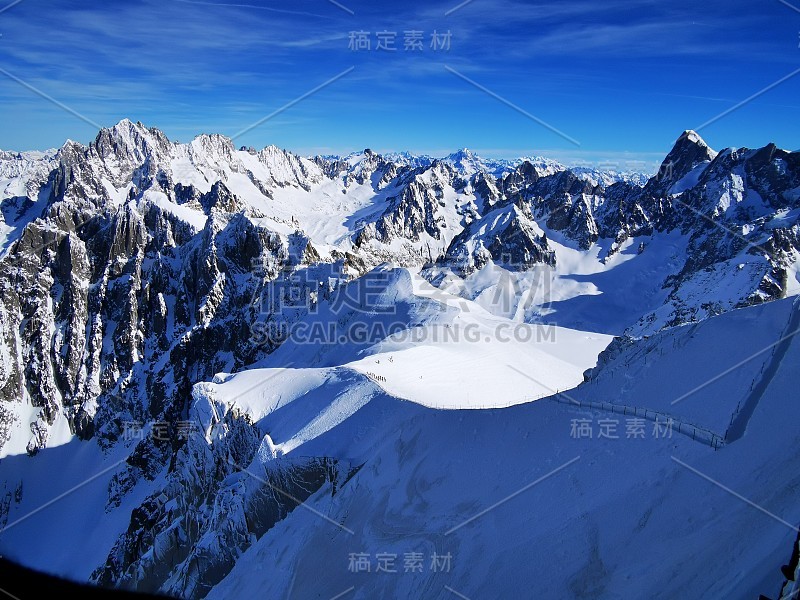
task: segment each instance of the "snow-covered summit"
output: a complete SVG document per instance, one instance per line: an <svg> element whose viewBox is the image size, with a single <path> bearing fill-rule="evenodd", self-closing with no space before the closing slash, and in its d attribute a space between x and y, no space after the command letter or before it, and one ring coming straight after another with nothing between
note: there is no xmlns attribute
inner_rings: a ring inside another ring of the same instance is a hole
<svg viewBox="0 0 800 600"><path fill-rule="evenodd" d="M632 597L765 592L792 540L766 527L744 503L723 507L710 495L701 510L721 517L698 529L692 473L668 471L673 457L705 468L796 522L794 432L776 425L795 421L790 391L796 387L798 308L792 297L800 294L800 155L776 148L712 150L691 130L680 136L657 174L643 181L567 167L549 160L490 161L465 148L442 159L362 151L343 157L302 157L277 147L237 149L229 137L208 133L178 144L157 129L126 120L102 130L88 146L70 141L54 153L0 153L3 249L0 271L0 552L28 564L99 584L187 597L253 595L332 597L358 584L364 596L416 597L464 587L465 595L508 596L519 591L520 574L535 570L525 587L546 596L545 574L558 584L556 595L603 596L606 589ZM458 587L441 573L382 580L353 579L346 567L349 552L417 552L420 548L456 552ZM672 418L674 439L572 439L572 421L621 415L655 425ZM702 557L703 569L673 569L653 549L653 539ZM510 500L524 508L463 522L551 471L554 477ZM532 561L518 548L561 548L554 560ZM674 406L668 388L697 397ZM741 365L703 388L703 381L733 364ZM563 507L580 503L580 519ZM601 516L619 513L612 529Z"/></svg>

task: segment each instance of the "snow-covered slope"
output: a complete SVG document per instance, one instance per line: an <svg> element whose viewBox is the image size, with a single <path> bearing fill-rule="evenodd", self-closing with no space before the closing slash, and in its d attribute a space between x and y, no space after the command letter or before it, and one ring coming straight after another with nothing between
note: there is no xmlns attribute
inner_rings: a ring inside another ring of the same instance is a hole
<svg viewBox="0 0 800 600"><path fill-rule="evenodd" d="M260 594L291 598L329 597L347 591L350 597L452 597L453 590L466 597L514 597L522 589L533 597L753 597L778 594L782 580L780 565L788 558L800 513L796 488L797 428L785 426L800 417L793 395L800 345L794 337L780 353L768 352L674 405L670 404L708 374L729 367L731 336L744 348L762 348L781 335L799 308L789 300L713 318L696 327L679 327L655 340L634 342L613 356L584 384L559 401L547 400L499 411L419 411L387 397L374 397L347 420L313 438L286 442L283 431L274 438L279 447L288 443L291 453L342 455L364 466L335 496L327 486L308 499L308 510L296 509L242 555L231 572L208 596L216 599ZM760 391L742 437L717 449L698 439L697 420L722 432L740 401L739 389L752 383ZM407 557L417 552L425 558L422 572L408 571ZM451 556L448 570L430 567L433 554ZM371 572L357 572L351 562L357 554L364 554ZM669 391L664 384L664 376L678 373L687 376ZM619 410L589 409L588 402L607 402ZM577 423L585 423L593 435L572 433ZM394 572L379 571L380 557L391 562ZM246 470L259 476L264 468L255 461ZM619 377L626 377L633 386L620 385ZM695 356L716 357L702 364Z"/></svg>
<svg viewBox="0 0 800 600"><path fill-rule="evenodd" d="M49 175L57 163L58 153L55 149L42 152L27 152L15 153L0 151L0 252L4 252L10 243L27 223L40 214L44 203L38 201L48 193L46 186Z"/></svg>
<svg viewBox="0 0 800 600"><path fill-rule="evenodd" d="M87 566L121 536L97 580L133 588L168 591L182 596L243 597L258 592L281 597L331 597L350 589L354 597L448 597L451 588L468 597L512 594L522 586L538 597L658 597L775 594L783 581L780 570L796 534L789 525L800 519L796 489L797 431L785 425L800 416L792 399L800 348L794 336L780 347L768 348L800 318L797 303L787 300L713 317L700 325L675 328L646 340L618 342L585 383L563 395L502 410L438 411L401 400L350 367L256 369L195 386L190 414L198 432L178 451L174 466L135 486L120 503L116 493L127 469L117 452L101 455L92 441L43 450L35 459L21 456L3 460L0 468L11 499L3 541L7 555L62 574L85 578ZM740 368L687 395L712 372L719 375L745 354L745 348L769 349ZM100 477L28 518L30 511L96 473ZM533 357L519 368L536 388L537 362ZM752 404L738 436L726 436L748 402ZM366 555L371 572L356 572L351 563L354 554ZM75 537L92 544L94 555L75 556ZM422 554L422 572L405 572L405 559ZM714 480L766 509L771 517L714 484ZM376 572L379 557L394 559L394 573ZM28 553L30 539L48 540L40 552ZM668 390L663 381L677 372L685 376ZM720 448L708 444L708 431L723 438ZM128 524L122 518L138 501L142 504ZM433 554L450 559L437 570L432 567ZM731 355L731 339L743 350ZM43 475L54 470L60 474L56 481Z"/></svg>
<svg viewBox="0 0 800 600"><path fill-rule="evenodd" d="M465 149L440 160L406 154L382 156L368 149L345 157L304 158L274 147L238 150L224 135L202 135L186 145L172 142L159 130L125 120L101 132L88 147L71 141L55 152L0 155L4 245L0 273L0 553L54 573L107 585L193 597L242 593L257 585L285 597L330 597L346 590L362 597L451 594L509 596L512 589L537 589L539 596L614 597L770 591L782 540L730 506L713 518L709 494L698 509L712 524L687 526L693 477L673 457L731 480L732 487L796 521L790 464L796 439L789 425L771 437L769 450L757 450L782 411L793 424L789 391L798 356L793 332L800 324L790 297L800 292L800 156L776 148L712 150L694 131L681 134L658 174L645 182L569 169L548 160L489 161ZM387 579L348 572L348 556L362 552L452 551L459 581L429 572ZM671 440L572 440L573 419L630 413L647 421L673 417L676 430ZM580 454L581 458L530 490L537 502L502 519L492 511L446 536L448 530ZM681 540L710 567L703 571L675 561ZM745 547L729 555L707 549L730 546L729 523ZM331 560L311 582L308 574L322 555ZM644 540L650 535L671 540L662 550Z"/></svg>
<svg viewBox="0 0 800 600"><path fill-rule="evenodd" d="M379 268L341 288L338 295L283 331L285 340L279 349L254 367L280 368L301 365L318 368L345 367L366 375L393 396L437 408L484 408L508 406L530 401L548 395L552 389L568 389L581 382L584 370L594 366L598 355L612 339L607 335L586 333L552 325L529 324L520 319L492 314L475 302L444 292L416 274L405 269ZM527 364L538 364L542 384L533 384L517 373L507 371L508 364L522 369ZM348 305L345 299L358 300L358 306ZM499 382L497 372L505 373Z"/></svg>

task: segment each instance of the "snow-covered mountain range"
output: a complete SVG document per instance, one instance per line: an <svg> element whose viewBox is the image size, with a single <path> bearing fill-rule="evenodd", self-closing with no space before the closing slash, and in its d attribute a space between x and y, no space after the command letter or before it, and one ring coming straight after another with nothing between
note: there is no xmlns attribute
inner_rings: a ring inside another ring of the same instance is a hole
<svg viewBox="0 0 800 600"><path fill-rule="evenodd" d="M45 153L0 153L0 553L41 570L101 585L194 598L254 595L290 597L510 597L525 588L538 597L778 596L800 518L797 478L796 390L800 347L793 335L800 326L800 154L775 148L713 150L693 131L682 133L654 177L567 168L549 159L486 160L465 149L440 159L408 154L301 157L274 146L249 150L220 135L201 135L188 144L173 143L160 130L124 120L86 146L73 142ZM686 464L782 517L783 525L713 487ZM577 425L618 419L618 438L576 435ZM395 570L378 569L377 555L395 555ZM404 558L424 556L424 569L406 569Z"/></svg>

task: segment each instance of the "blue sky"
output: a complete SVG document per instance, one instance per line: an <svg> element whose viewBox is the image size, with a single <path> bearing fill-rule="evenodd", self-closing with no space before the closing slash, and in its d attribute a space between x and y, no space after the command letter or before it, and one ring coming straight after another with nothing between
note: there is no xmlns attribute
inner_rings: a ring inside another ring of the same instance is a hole
<svg viewBox="0 0 800 600"><path fill-rule="evenodd" d="M126 117L162 129L172 139L187 141L201 132L233 135L301 97L308 95L236 139L237 145L276 145L302 153L343 153L368 147L379 151L406 150L441 155L465 146L487 156L506 157L540 154L570 162L659 162L683 129L696 128L800 68L800 0L792 0L797 11L780 0L687 1L613 0L550 1L474 0L453 11L459 0L402 3L360 0L193 1L189 0L74 1L21 0L0 13L0 148L18 150L58 147L68 138L86 143L97 135L95 124L109 126ZM760 146L772 141L788 149L800 149L800 77L800 72L699 131L713 147ZM368 31L371 49L353 51L348 46L351 31ZM395 52L376 49L379 31L395 32ZM423 50L403 50L407 31L422 32ZM430 48L432 32L450 33L450 49ZM0 0L0 10L12 3Z"/></svg>

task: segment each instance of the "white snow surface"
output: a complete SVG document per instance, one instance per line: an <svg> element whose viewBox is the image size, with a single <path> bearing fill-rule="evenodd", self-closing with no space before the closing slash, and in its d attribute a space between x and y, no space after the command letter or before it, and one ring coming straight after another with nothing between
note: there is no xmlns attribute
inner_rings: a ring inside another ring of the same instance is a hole
<svg viewBox="0 0 800 600"><path fill-rule="evenodd" d="M386 277L380 283L385 286L376 302L392 309L387 313L357 313L350 324L366 331L397 331L391 335L379 335L369 343L302 344L290 339L262 363L267 369L254 369L226 378L215 393L224 398L236 398L236 405L241 405L240 391L252 387L251 382L270 377L276 367L286 365L313 365L353 370L366 376L391 395L427 406L446 409L504 407L531 401L575 386L583 380L583 372L595 365L597 356L613 338L608 335L582 332L553 325L534 324L493 315L475 302L441 291L407 268L375 270ZM258 418L276 403L272 391L261 391L267 396L259 401L253 398L254 391L244 395L246 410ZM316 323L323 322L325 330L336 321L336 316L321 310ZM365 282L358 280L349 285L358 286ZM526 373L510 370L508 365Z"/></svg>
<svg viewBox="0 0 800 600"><path fill-rule="evenodd" d="M335 457L362 467L334 496L328 484L280 522L249 547L209 598L260 597L519 597L617 598L622 597L755 597L776 592L800 515L796 469L800 453L796 429L800 408L795 400L800 337L790 337L800 309L791 298L731 312L701 322L659 331L673 317L663 282L685 264L688 236L678 231L628 239L611 254L612 240L600 239L586 251L538 222L532 225L556 253L556 268L515 273L491 261L463 279L443 270L382 265L347 286L360 293L377 280L372 303L344 313L325 303L299 323L350 332L355 325L374 333L366 339L337 338L321 344L290 339L266 359L236 374L223 373L193 388L190 414L207 433L220 406L235 408L256 423L264 439L250 469L287 457ZM44 449L34 458L24 455L30 427L40 412L24 398L12 407L16 420L0 457L0 500L23 488L0 525L0 551L31 566L85 581L128 527L131 511L164 483L165 473L137 483L116 509L107 506L112 476L121 471L131 444L101 450L95 441L79 442L59 414ZM351 248L353 231L383 214L399 189L373 180L366 152L346 156L349 171L329 179L317 163L271 146L257 152L235 149L228 138L201 135L189 144L171 144L167 156L173 180L206 193L220 180L253 210L249 218L285 236L302 229L323 257ZM721 307L731 309L763 274L763 258L743 253L689 276L674 295L688 306L700 305L710 288ZM440 205L441 236L371 244L375 254L421 255L432 245L441 252L464 227L464 216L479 200L468 187L458 191L445 183ZM1 197L27 198L32 183L48 174L55 152L4 157L0 162ZM745 188L741 174L735 173L708 193L720 215L741 208L763 214L764 200ZM194 205L181 205L152 188L140 197L201 231L209 218ZM353 552L396 553L399 573L351 573L347 562ZM0 248L5 249L44 206L41 194L0 224ZM509 164L487 161L464 149L443 160L466 174L503 172ZM114 183L123 166L111 163L103 183L114 204L125 203L132 185ZM707 167L704 162L671 187L673 195L695 186ZM422 551L426 562L423 573L404 573L402 555ZM452 553L452 570L437 574L429 567L432 552ZM644 438L626 436L628 412L646 422ZM598 438L598 422L617 418L618 439ZM788 267L787 295L800 294L798 260ZM628 331L646 336L602 354L614 337ZM667 439L655 438L653 419L672 419L674 430ZM593 423L593 437L576 440L571 432L579 418ZM764 225L768 229L794 222L796 213L784 210ZM125 143L135 146L134 125L120 123ZM438 177L436 167L416 176L429 185ZM404 156L407 166L423 165L428 158ZM608 183L613 176L584 173L584 178ZM500 211L483 216L487 233ZM557 163L541 163L541 173L558 171ZM707 439L727 441L716 450ZM338 529L319 514L347 527ZM437 288L428 282L445 275Z"/></svg>
<svg viewBox="0 0 800 600"><path fill-rule="evenodd" d="M692 378L729 366L731 335L743 347L761 349L780 337L787 324L792 301L781 301L708 319L701 326L670 329L655 350L642 349L630 362L610 363L613 368L569 393L576 402L594 401L667 412L675 421L670 437L654 437L654 422L645 419L644 437L627 437L624 413L582 408L563 401L544 400L499 411L429 411L361 386L362 401L348 400L348 410L336 410L337 415L351 414L320 435L306 434L286 446L289 454L346 456L365 465L334 497L326 487L309 500L310 510L295 510L242 555L229 575L211 591L209 598L247 597L257 594L291 598L332 597L349 589L349 597L452 597L452 589L466 597L516 597L521 590L533 597L751 597L779 590L782 580L778 566L787 560L800 514L797 491L798 434L783 423L800 418L800 406L792 400L800 349L797 337L788 340L785 354L766 353L743 365L732 380L724 376L673 406L663 378L668 373L677 390L693 386ZM738 401L739 379L757 381L774 367L741 438L717 450L676 430L689 419L702 419L722 432ZM403 556L411 552L422 552L427 563L424 573L403 573ZM342 402L338 395L331 403L309 411L311 402L296 408L305 423ZM434 573L428 566L432 553L452 554L452 570ZM353 573L348 567L351 553L369 554L371 573ZM375 572L377 554L395 554L397 573ZM595 436L578 439L570 434L575 419L590 420ZM600 421L617 417L616 440L598 436ZM264 419L269 428L292 420L286 409ZM633 386L620 386L618 377L628 375ZM767 515L734 494L763 507Z"/></svg>

